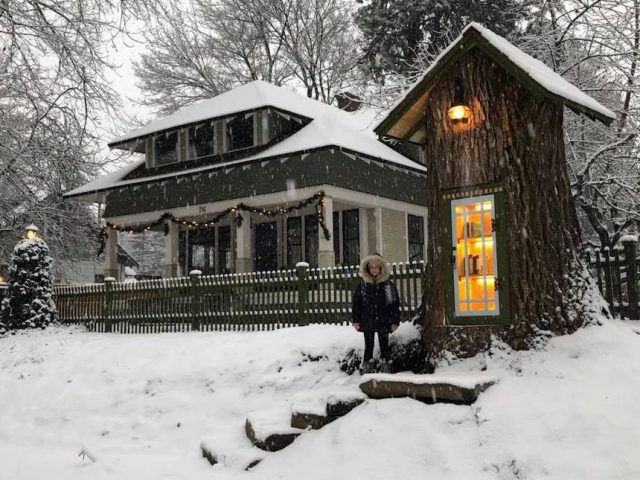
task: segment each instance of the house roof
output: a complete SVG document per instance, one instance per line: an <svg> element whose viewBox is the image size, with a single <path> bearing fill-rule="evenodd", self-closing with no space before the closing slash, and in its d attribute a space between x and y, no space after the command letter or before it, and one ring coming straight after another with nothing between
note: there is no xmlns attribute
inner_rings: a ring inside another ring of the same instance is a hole
<svg viewBox="0 0 640 480"><path fill-rule="evenodd" d="M503 38L477 23L470 23L457 38L439 55L425 72L411 87L404 96L397 100L387 115L373 129L379 135L385 135L410 141L416 133L415 127L424 115L424 111L430 88L434 85L451 64L473 48L478 48L513 76L521 83L552 101L563 104L575 111L602 122L608 125L616 118L613 112L567 81L543 63L527 54Z"/></svg>
<svg viewBox="0 0 640 480"><path fill-rule="evenodd" d="M96 201L96 193L123 186L198 173L208 170L254 161L281 157L326 148L338 148L415 171L426 172L426 167L406 157L379 141L371 128L374 115L369 111L345 112L334 107L306 97L282 87L278 87L263 81L254 81L215 97L204 101L153 122L146 126L114 139L109 145L114 148L126 148L146 136L209 119L264 107L274 107L312 120L307 125L292 135L260 152L247 157L223 163L212 164L179 171L131 179L126 178L133 170L143 164L144 160L137 160L116 171L66 193L64 197L83 197L88 200Z"/></svg>

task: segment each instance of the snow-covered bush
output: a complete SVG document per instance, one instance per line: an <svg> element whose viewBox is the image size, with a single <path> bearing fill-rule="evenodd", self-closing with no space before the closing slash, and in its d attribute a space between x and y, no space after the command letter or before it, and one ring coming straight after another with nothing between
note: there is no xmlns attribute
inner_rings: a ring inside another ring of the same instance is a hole
<svg viewBox="0 0 640 480"><path fill-rule="evenodd" d="M57 311L53 300L51 268L52 260L49 254L49 248L44 240L38 238L34 239L24 239L18 242L14 249L9 275L9 287L0 309L0 333L14 329L44 327L57 320Z"/></svg>

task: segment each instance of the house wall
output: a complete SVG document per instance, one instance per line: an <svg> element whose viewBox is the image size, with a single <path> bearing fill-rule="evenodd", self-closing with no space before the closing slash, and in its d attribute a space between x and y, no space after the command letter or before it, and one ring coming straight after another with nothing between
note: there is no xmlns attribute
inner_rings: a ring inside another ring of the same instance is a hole
<svg viewBox="0 0 640 480"><path fill-rule="evenodd" d="M161 215L162 210L189 205L194 205L283 191L287 191L287 180L294 179L298 188L320 185L332 185L354 191L372 194L417 205L425 205L424 175L406 171L350 156L336 149L327 149L306 155L245 164L230 168L214 170L193 176L167 179L160 182L127 187L108 193L104 217L112 217L154 211Z"/></svg>

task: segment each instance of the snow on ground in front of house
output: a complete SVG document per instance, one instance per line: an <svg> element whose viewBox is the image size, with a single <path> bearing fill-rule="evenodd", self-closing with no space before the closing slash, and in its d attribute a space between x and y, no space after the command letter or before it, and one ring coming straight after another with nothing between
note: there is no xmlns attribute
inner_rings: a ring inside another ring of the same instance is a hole
<svg viewBox="0 0 640 480"><path fill-rule="evenodd" d="M350 388L358 384L360 375L348 376L338 369L338 360L351 346L361 348L362 336L348 327L314 326L250 333L230 332L133 335L100 334L60 328L0 337L0 480L61 479L273 479L424 479L626 479L639 477L640 417L637 413L640 390L640 323L609 321L602 326L586 328L573 335L552 339L544 351L514 352L496 347L491 353L443 367L438 372L447 375L474 372L499 378L472 406L428 405L409 399L369 400L342 418L317 431L306 432L281 452L266 453L252 446L244 435L244 421L251 412L283 408L316 389L325 396L328 387ZM219 456L221 464L211 467L201 455L199 443L203 442ZM265 459L248 472L243 467L257 458ZM78 454L83 450L97 461Z"/></svg>

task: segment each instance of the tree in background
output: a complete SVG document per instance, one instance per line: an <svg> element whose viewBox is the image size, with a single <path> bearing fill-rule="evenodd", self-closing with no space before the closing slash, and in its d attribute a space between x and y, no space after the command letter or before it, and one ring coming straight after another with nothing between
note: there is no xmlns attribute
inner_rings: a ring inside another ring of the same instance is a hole
<svg viewBox="0 0 640 480"><path fill-rule="evenodd" d="M149 95L142 103L166 114L199 100L212 97L237 86L255 80L264 80L277 85L302 86L309 97L331 104L336 93L349 88L361 78L358 68L359 56L356 43L350 3L345 0L221 0L216 2L193 0L190 4L176 5L170 1L148 3L157 12L147 31L148 52L142 55L141 60L135 67L140 88Z"/></svg>
<svg viewBox="0 0 640 480"><path fill-rule="evenodd" d="M415 70L415 63L420 54L433 57L448 45L470 21L478 22L502 36L509 37L516 32L516 20L519 12L516 7L520 2L516 0L499 0L495 1L477 0L426 1L422 0L373 0L367 4L359 8L355 16L355 21L362 34L361 46L368 70L373 77L384 84L386 75L407 75Z"/></svg>
<svg viewBox="0 0 640 480"><path fill-rule="evenodd" d="M581 89L597 99L617 114L617 122L609 128L575 115L565 116L565 144L571 184L586 238L595 238L601 247L613 247L621 236L631 229L640 227L640 164L638 150L640 119L638 64L640 57L640 0L608 0L572 1L546 0L529 3L519 46L541 60Z"/></svg>
<svg viewBox="0 0 640 480"><path fill-rule="evenodd" d="M9 285L7 293L1 304L0 311L0 333L9 330L27 328L43 328L56 321L57 313L53 299L51 267L52 259L46 242L40 238L29 239L25 238L17 243L13 252L8 281Z"/></svg>
<svg viewBox="0 0 640 480"><path fill-rule="evenodd" d="M35 0L5 0L0 3L0 125L0 203L0 258L8 258L22 226L27 221L36 221L46 233L56 257L63 260L72 257L79 249L94 249L96 214L89 206L63 201L62 194L94 177L102 165L98 155L100 121L110 113L118 98L105 80L104 71L112 67L107 49L116 36L121 33L128 18L142 11L131 11L129 4L115 0L75 0L48 3Z"/></svg>

